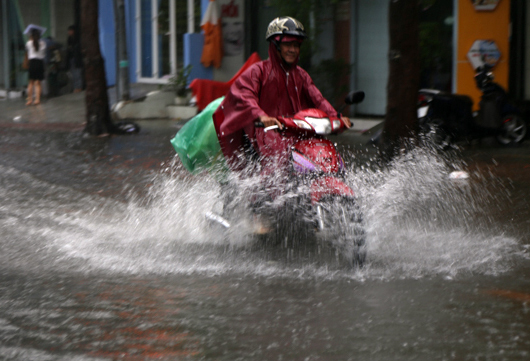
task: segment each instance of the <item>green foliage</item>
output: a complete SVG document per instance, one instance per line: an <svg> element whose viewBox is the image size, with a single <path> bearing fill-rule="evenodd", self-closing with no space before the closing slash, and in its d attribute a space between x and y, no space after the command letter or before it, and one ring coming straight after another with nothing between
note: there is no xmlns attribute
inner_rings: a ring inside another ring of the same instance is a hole
<svg viewBox="0 0 530 361"><path fill-rule="evenodd" d="M430 15L425 21L421 21L419 25L419 40L420 58L423 87L444 87L448 85L439 84L440 80L447 78L451 72L452 66L452 27L445 24L443 20L448 15L444 13L440 13L439 8L433 8ZM443 81L447 84L447 79Z"/></svg>
<svg viewBox="0 0 530 361"><path fill-rule="evenodd" d="M328 59L324 60L317 66L312 69L311 75L315 84L322 93L324 97L333 103L339 101L341 96L348 92L349 88L348 80L351 73L351 65L347 63L344 59L340 58L338 59Z"/></svg>
<svg viewBox="0 0 530 361"><path fill-rule="evenodd" d="M425 9L430 7L437 1L435 0L420 0L418 1L421 9Z"/></svg>
<svg viewBox="0 0 530 361"><path fill-rule="evenodd" d="M168 87L173 91L174 91L177 96L181 97L185 97L188 91L187 89L189 81L189 77L192 69L192 65L190 64L185 67L180 68L177 72L175 76L171 77L168 82Z"/></svg>
<svg viewBox="0 0 530 361"><path fill-rule="evenodd" d="M429 68L434 66L437 58L438 58L443 54L442 48L440 24L433 22L427 22L423 23L420 23L419 27L420 49L421 62L423 66Z"/></svg>

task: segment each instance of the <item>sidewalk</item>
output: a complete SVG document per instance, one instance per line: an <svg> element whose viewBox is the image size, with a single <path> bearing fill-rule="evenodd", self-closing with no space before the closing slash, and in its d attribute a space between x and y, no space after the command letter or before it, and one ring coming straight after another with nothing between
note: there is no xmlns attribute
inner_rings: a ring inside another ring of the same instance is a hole
<svg viewBox="0 0 530 361"><path fill-rule="evenodd" d="M85 92L79 92L60 96L42 100L41 104L36 106L25 106L25 98L7 99L0 99L0 123L24 123L39 124L54 123L64 123L77 124L81 125L85 123ZM166 104L157 95L145 97L158 90L158 86L150 84L131 84L131 98L134 99L134 106L135 112L128 112L127 118L132 120L137 119L160 119L167 118L165 111ZM353 131L360 133L364 132L381 123L383 119L364 119L352 118L354 124ZM113 87L108 89L109 101L109 107L116 103L116 89ZM145 114L156 114L151 117Z"/></svg>
<svg viewBox="0 0 530 361"><path fill-rule="evenodd" d="M85 92L80 93L70 94L48 99L42 99L41 104L36 106L25 106L25 99L23 98L0 100L0 122L29 123L74 123L83 124L85 121L85 105L84 107Z"/></svg>
<svg viewBox="0 0 530 361"><path fill-rule="evenodd" d="M73 93L51 98L43 98L40 105L34 106L25 106L25 98L5 99L0 99L0 122L29 123L71 123L84 124L86 111L85 102L85 91L78 93ZM141 98L158 87L147 84L135 84L131 86L131 97L135 99ZM116 91L114 87L108 89L109 105L116 103Z"/></svg>

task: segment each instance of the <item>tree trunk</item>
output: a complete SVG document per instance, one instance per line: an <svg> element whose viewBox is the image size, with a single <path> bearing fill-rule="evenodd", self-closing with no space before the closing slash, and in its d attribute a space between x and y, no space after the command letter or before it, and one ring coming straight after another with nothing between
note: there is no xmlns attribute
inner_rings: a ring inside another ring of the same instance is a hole
<svg viewBox="0 0 530 361"><path fill-rule="evenodd" d="M81 0L81 44L84 63L84 70L86 86L86 123L85 132L91 135L100 135L106 133L113 133L114 129L110 115L109 104L107 89L107 84L103 58L100 51L98 20L98 0Z"/></svg>
<svg viewBox="0 0 530 361"><path fill-rule="evenodd" d="M390 158L396 155L400 148L404 147L408 139L417 137L417 100L420 78L419 29L419 11L418 0L391 0L389 7L389 33L390 37L389 58L389 77L387 87L387 101L386 118L383 130L383 155Z"/></svg>

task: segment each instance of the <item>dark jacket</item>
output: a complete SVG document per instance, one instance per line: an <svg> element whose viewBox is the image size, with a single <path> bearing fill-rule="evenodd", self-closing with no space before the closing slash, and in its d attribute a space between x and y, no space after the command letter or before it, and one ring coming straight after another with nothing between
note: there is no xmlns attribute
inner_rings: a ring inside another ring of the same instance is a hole
<svg viewBox="0 0 530 361"><path fill-rule="evenodd" d="M71 65L71 61L73 58L73 63L74 67L79 68L83 67L83 63L80 44L78 40L73 36L69 36L67 39L66 60L66 65L69 69Z"/></svg>

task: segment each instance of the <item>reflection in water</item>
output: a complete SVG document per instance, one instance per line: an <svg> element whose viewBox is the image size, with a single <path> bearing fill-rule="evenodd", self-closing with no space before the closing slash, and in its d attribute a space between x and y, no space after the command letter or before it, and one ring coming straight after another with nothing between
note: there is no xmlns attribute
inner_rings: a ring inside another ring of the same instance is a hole
<svg viewBox="0 0 530 361"><path fill-rule="evenodd" d="M56 276L43 278L33 275L23 282L6 282L7 278L3 279L2 285L10 285L9 289L3 286L0 300L11 312L5 315L6 307L0 314L0 358L22 360L57 360L58 355L66 355L60 360L126 359L124 360L175 359L197 355L196 339L177 322L184 312L182 301L186 296L186 292L173 285L154 284L144 279L117 279L113 281L104 279L97 281L80 277L69 278ZM18 301L14 304L5 303L16 296ZM78 358L80 353L89 356L85 358Z"/></svg>

